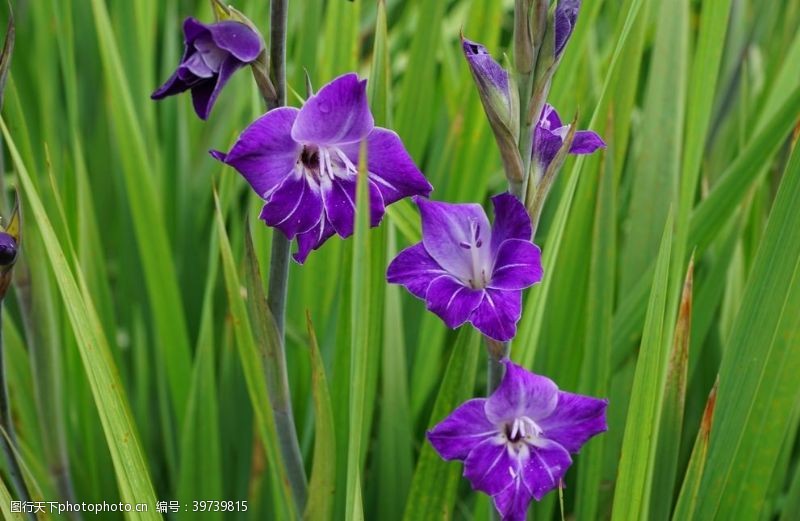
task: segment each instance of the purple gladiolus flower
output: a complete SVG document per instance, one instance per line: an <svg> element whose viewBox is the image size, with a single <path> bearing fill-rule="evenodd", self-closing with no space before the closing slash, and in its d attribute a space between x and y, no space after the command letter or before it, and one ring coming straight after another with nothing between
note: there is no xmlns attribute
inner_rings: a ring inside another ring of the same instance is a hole
<svg viewBox="0 0 800 521"><path fill-rule="evenodd" d="M354 227L357 167L361 142L365 140L369 188L371 226L378 226L387 206L407 196L429 194L433 189L414 163L397 134L390 130L375 126L367 103L366 80L360 81L356 74L346 74L333 80L308 99L302 108L282 107L270 111L250 125L241 135L228 153L212 151L214 157L236 168L266 202L260 217L266 224L279 229L290 239L297 238L298 250L293 256L298 263L303 263L311 251L317 249L335 233L345 238L353 234Z"/></svg>
<svg viewBox="0 0 800 521"><path fill-rule="evenodd" d="M581 0L560 0L556 8L554 24L555 24L555 40L554 51L555 59L559 58L563 52L566 45L574 30L580 8Z"/></svg>
<svg viewBox="0 0 800 521"><path fill-rule="evenodd" d="M532 151L532 157L541 173L545 171L555 157L562 146L565 138L570 130L570 124L564 125L555 109L547 103L542 112L540 119L535 128ZM590 154L601 148L605 148L605 142L594 131L576 131L569 153L574 154Z"/></svg>
<svg viewBox="0 0 800 521"><path fill-rule="evenodd" d="M457 408L446 418L427 433L428 439L440 456L446 460L459 460L464 462L464 475L474 488L490 495L503 520L524 521L531 499L541 500L546 493L559 486L572 461L570 453L577 453L590 438L607 430L606 416L607 400L560 391L554 382L547 378L532 373L506 359L503 362L507 370L501 384L489 398L469 400Z"/></svg>
<svg viewBox="0 0 800 521"><path fill-rule="evenodd" d="M207 118L221 90L235 72L242 67L256 60L264 48L263 39L258 33L243 23L232 21L225 21L209 24L204 24L191 17L184 21L183 29L185 42L185 51L178 68L166 82L150 96L153 100L159 100L191 89L194 108L198 116L203 120Z"/></svg>
<svg viewBox="0 0 800 521"><path fill-rule="evenodd" d="M387 274L387 281L404 285L413 295L426 301L428 309L435 313L452 329L468 321L487 336L500 341L510 340L516 334L516 325L521 315L522 290L540 281L542 277L541 254L539 248L531 242L531 221L523 205L513 196L507 193L492 197L496 221L491 228L483 208L477 204L451 204L416 198L422 218L422 242L403 250L390 264Z"/></svg>

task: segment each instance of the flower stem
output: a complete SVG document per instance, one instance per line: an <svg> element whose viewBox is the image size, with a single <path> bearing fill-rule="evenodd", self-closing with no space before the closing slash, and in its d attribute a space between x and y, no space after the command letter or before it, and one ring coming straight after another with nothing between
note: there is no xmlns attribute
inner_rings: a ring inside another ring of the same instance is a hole
<svg viewBox="0 0 800 521"><path fill-rule="evenodd" d="M281 232L274 230L273 234L268 286L267 305L274 318L280 342L275 363L275 386L279 391L270 397L280 449L297 510L300 515L304 510L307 499L307 481L293 416L288 380L286 358L285 325L286 303L288 283L291 241ZM288 10L288 0L271 0L270 62L270 77L278 95L273 99L264 98L270 110L286 104L286 70L285 57Z"/></svg>
<svg viewBox="0 0 800 521"><path fill-rule="evenodd" d="M8 398L8 394L5 365L5 359L2 325L2 317L3 313L2 298L0 298L0 422L3 432L0 432L0 444L7 460L10 479L20 501L31 502L31 497L24 480L21 468L15 452L17 444L11 415L10 402ZM29 512L28 518L35 521L37 516ZM10 276L7 272L3 277Z"/></svg>
<svg viewBox="0 0 800 521"><path fill-rule="evenodd" d="M499 386L504 374L504 367L501 363L501 360L510 354L511 342L500 342L485 336L488 354L488 372L487 395L489 395Z"/></svg>

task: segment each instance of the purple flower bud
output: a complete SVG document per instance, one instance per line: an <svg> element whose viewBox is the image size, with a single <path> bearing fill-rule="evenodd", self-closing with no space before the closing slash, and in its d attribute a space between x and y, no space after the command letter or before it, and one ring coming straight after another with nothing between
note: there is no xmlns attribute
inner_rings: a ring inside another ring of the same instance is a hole
<svg viewBox="0 0 800 521"><path fill-rule="evenodd" d="M235 72L242 67L255 61L265 48L262 36L244 23L228 20L210 24L204 24L193 18L187 18L184 23L185 52L177 69L167 81L150 96L156 101L191 89L195 111L201 119L206 120L221 90Z"/></svg>
<svg viewBox="0 0 800 521"><path fill-rule="evenodd" d="M523 168L517 145L520 130L519 117L519 102L517 89L507 71L494 60L485 46L462 37L462 49L478 89L479 95L499 148L507 177L512 181L519 182L523 179Z"/></svg>
<svg viewBox="0 0 800 521"><path fill-rule="evenodd" d="M532 499L541 500L545 494L559 486L572 462L571 454L576 454L589 439L607 430L606 411L608 400L561 391L551 379L530 372L506 359L503 363L507 369L502 382L489 398L469 400L453 411L450 415L428 432L428 439L440 456L446 460L459 460L464 462L464 475L475 489L480 490L491 496L495 506L504 521L525 521L528 507Z"/></svg>
<svg viewBox="0 0 800 521"><path fill-rule="evenodd" d="M10 235L4 232L0 232L0 267L6 268L14 264L16 260L18 251L18 246L16 240Z"/></svg>
<svg viewBox="0 0 800 521"><path fill-rule="evenodd" d="M554 26L555 40L554 55L556 60L561 56L568 41L574 30L580 8L581 0L560 0L555 12Z"/></svg>

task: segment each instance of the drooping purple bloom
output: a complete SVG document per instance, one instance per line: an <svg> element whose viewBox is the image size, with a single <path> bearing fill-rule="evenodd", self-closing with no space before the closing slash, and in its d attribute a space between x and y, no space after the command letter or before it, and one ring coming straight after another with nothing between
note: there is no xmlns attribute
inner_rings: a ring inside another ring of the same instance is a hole
<svg viewBox="0 0 800 521"><path fill-rule="evenodd" d="M521 315L522 290L540 281L542 277L541 254L539 248L531 242L531 221L523 205L513 196L507 193L492 197L496 222L491 227L483 208L477 204L451 204L416 198L422 218L422 242L403 250L391 263L387 272L387 281L404 285L415 296L426 301L427 308L435 313L452 329L468 321L487 336L500 341L507 341L514 337L517 323Z"/></svg>
<svg viewBox="0 0 800 521"><path fill-rule="evenodd" d="M192 17L185 19L183 26L185 49L182 59L173 75L158 89L151 95L152 99L159 100L191 89L194 108L198 116L203 120L207 118L221 90L235 72L242 67L256 60L264 48L263 39L258 33L243 23L228 20L206 25Z"/></svg>
<svg viewBox="0 0 800 521"><path fill-rule="evenodd" d="M580 8L581 0L560 0L556 8L554 21L555 29L554 33L555 40L554 51L555 59L558 59L562 54L568 41L574 30Z"/></svg>
<svg viewBox="0 0 800 521"><path fill-rule="evenodd" d="M446 418L427 433L428 439L440 456L446 460L459 460L464 462L464 475L474 488L492 496L494 504L505 521L524 521L531 499L541 500L545 494L559 486L572 461L570 453L577 453L590 438L607 430L606 416L607 400L560 391L554 382L547 378L532 373L506 359L503 363L506 369L502 382L489 398L469 400L457 408Z"/></svg>
<svg viewBox="0 0 800 521"><path fill-rule="evenodd" d="M532 151L532 157L541 173L545 171L560 150L570 129L570 124L563 124L556 110L551 105L547 104L543 108L541 116L535 128ZM574 154L590 154L601 148L605 148L605 144L598 134L592 131L576 131L569 153Z"/></svg>
<svg viewBox="0 0 800 521"><path fill-rule="evenodd" d="M279 229L290 239L297 238L298 250L294 255L296 262L303 263L311 251L318 248L335 233L342 237L352 236L354 227L357 167L361 142L365 140L369 188L371 226L378 226L387 206L405 197L416 195L428 196L432 188L410 157L398 135L390 130L375 126L367 103L366 80L360 81L356 74L346 74L333 80L308 99L302 108L282 107L270 111L250 125L241 135L228 153L212 151L214 157L238 170L265 202L260 218L268 225Z"/></svg>

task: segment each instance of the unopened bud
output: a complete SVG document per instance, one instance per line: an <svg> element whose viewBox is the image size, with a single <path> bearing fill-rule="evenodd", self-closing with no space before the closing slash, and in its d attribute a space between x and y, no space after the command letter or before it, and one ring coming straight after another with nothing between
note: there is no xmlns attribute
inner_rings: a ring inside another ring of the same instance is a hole
<svg viewBox="0 0 800 521"><path fill-rule="evenodd" d="M510 181L519 182L523 179L523 167L517 144L520 129L519 118L519 101L517 89L510 74L494 60L483 45L462 37L462 48L478 90L479 96L499 147L506 174Z"/></svg>

